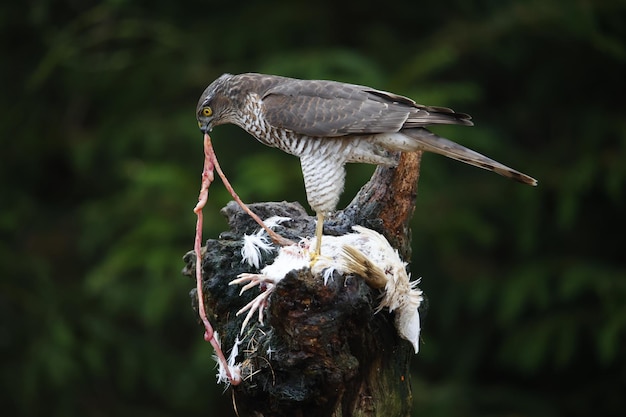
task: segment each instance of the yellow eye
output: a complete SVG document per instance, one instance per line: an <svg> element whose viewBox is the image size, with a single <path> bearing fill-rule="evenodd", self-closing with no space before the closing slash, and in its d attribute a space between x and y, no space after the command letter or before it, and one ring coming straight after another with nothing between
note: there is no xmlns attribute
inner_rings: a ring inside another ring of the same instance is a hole
<svg viewBox="0 0 626 417"><path fill-rule="evenodd" d="M213 113L212 109L209 107L203 107L202 110L202 115L206 117L210 117Z"/></svg>

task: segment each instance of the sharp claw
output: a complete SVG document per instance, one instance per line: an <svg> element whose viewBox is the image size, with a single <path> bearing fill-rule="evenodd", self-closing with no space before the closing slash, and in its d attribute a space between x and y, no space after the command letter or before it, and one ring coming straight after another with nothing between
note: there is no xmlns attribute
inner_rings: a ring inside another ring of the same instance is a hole
<svg viewBox="0 0 626 417"><path fill-rule="evenodd" d="M263 325L263 309L265 306L266 301L272 293L273 285L268 285L265 290L261 290L262 292L238 311L237 310L236 316L238 316L245 312L248 312L241 326L240 334L241 334L249 322L253 314L258 311L258 320L261 325ZM255 274L243 273L229 283L229 285L247 283L240 291L240 295L249 289L266 283L269 284L273 284L274 280L268 276L260 274Z"/></svg>

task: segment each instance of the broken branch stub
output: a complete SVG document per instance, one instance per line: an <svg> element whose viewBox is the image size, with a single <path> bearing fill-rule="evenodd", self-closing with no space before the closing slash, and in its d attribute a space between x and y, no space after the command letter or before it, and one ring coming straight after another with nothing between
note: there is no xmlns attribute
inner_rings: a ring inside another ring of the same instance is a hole
<svg viewBox="0 0 626 417"><path fill-rule="evenodd" d="M335 271L326 283L307 268L291 271L274 286L272 294L259 306L265 313L264 324L252 318L246 327L241 327L246 314L235 316L237 312L255 299L266 284L262 283L240 295L240 286L228 284L241 274L259 273L264 266L273 263L276 251L262 252L259 269L243 264L241 251L243 235L257 232L258 226L232 201L222 212L228 218L230 230L221 234L220 240L209 240L202 259L203 287L207 312L219 333L226 356L238 342L238 354L233 359L239 365L241 384L231 387L240 415L286 416L406 416L410 415L411 397L409 378L409 363L414 354L411 344L401 338L394 325L394 314L385 309L377 313L381 292L371 287L357 275L342 275ZM397 169L379 167L372 179L346 209L329 217L325 225L325 235L341 235L352 232L352 226L361 225L379 231L388 238L406 260L409 252L408 222L413 211L417 177L408 175L407 170L419 170L419 154L417 158L401 159ZM275 215L290 218L273 229L283 237L296 241L303 236L313 236L316 221L298 203L257 203L249 206L263 220ZM187 271L191 272L192 255L185 258L188 263ZM194 308L198 309L197 294L193 289Z"/></svg>

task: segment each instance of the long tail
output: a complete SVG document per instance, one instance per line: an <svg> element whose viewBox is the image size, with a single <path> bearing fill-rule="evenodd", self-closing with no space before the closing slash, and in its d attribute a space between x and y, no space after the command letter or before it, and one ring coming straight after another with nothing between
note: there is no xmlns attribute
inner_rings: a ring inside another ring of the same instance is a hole
<svg viewBox="0 0 626 417"><path fill-rule="evenodd" d="M424 128L416 128L414 129L403 129L401 133L414 139L418 142L418 148L427 151L436 153L484 169L495 172L501 175L529 185L536 186L537 180L529 176L502 164L481 154L449 140L442 137L438 136Z"/></svg>

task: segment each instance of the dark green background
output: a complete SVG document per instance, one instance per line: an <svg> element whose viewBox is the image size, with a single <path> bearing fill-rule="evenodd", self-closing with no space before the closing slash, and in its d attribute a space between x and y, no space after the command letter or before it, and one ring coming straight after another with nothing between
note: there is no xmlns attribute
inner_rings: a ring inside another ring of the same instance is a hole
<svg viewBox="0 0 626 417"><path fill-rule="evenodd" d="M0 153L0 290L1 408L4 415L45 416L232 416L229 394L215 384L215 366L187 296L194 283L180 274L183 253L192 248L203 144L194 117L195 103L205 86L222 73L252 71L362 83L415 98L419 103L448 106L473 115L477 126L437 129L441 133L539 179L539 187L534 189L435 155L424 155L413 229L412 272L428 295L431 304L423 325L423 347L412 363L415 416L623 416L626 409L626 260L624 252L626 181L626 6L619 0L480 0L356 2L230 1L4 1L0 7L1 78ZM211 134L222 166L245 201L298 200L307 206L297 159L263 146L235 127L219 127ZM219 182L214 183L206 211L205 237L215 237L227 227L218 210L230 199ZM351 165L343 204L350 200L374 168Z"/></svg>

